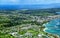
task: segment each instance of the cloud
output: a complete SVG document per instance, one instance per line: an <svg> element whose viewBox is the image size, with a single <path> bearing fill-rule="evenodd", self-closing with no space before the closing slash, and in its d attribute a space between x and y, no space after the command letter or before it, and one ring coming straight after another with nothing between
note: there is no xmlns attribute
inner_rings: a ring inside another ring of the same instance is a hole
<svg viewBox="0 0 60 38"><path fill-rule="evenodd" d="M15 0L9 0L9 1L14 3L19 1Z"/></svg>
<svg viewBox="0 0 60 38"><path fill-rule="evenodd" d="M56 3L60 3L60 0L23 0L25 1L21 1L25 4L47 4Z"/></svg>
<svg viewBox="0 0 60 38"><path fill-rule="evenodd" d="M18 0L0 0L0 4L3 4L1 5L6 4L20 4L20 1Z"/></svg>
<svg viewBox="0 0 60 38"><path fill-rule="evenodd" d="M60 0L0 0L0 4L49 4L56 3L60 3Z"/></svg>

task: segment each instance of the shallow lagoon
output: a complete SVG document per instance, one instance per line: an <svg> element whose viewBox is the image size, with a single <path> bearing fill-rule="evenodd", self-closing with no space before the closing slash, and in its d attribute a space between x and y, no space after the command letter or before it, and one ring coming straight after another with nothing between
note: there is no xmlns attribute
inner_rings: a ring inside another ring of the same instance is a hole
<svg viewBox="0 0 60 38"><path fill-rule="evenodd" d="M53 20L52 20L46 24L45 25L46 28L43 30L46 32L53 34L59 35L60 37L60 19L55 19Z"/></svg>

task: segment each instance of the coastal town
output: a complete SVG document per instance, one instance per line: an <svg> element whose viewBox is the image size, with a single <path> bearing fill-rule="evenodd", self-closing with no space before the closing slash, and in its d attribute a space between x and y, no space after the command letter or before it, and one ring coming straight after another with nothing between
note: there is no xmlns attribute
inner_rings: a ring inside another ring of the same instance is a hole
<svg viewBox="0 0 60 38"><path fill-rule="evenodd" d="M54 19L59 19L60 17L60 15L56 14L57 15L53 14L53 15L49 13L40 13L40 14L39 16L37 12L37 16L34 12L34 14L32 13L34 15L28 14L23 14L16 11L11 12L11 11L6 12L8 11L0 11L0 38L58 38L58 35L51 34L44 31L45 28L45 24ZM29 13L30 13L30 12L29 11Z"/></svg>

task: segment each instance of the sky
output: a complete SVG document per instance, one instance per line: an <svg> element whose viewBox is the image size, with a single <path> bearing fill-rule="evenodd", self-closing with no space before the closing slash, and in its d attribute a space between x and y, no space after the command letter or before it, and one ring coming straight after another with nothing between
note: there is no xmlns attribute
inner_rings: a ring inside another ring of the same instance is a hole
<svg viewBox="0 0 60 38"><path fill-rule="evenodd" d="M28 4L49 4L56 3L60 3L60 0L0 0L0 5L19 5L23 4L21 5Z"/></svg>

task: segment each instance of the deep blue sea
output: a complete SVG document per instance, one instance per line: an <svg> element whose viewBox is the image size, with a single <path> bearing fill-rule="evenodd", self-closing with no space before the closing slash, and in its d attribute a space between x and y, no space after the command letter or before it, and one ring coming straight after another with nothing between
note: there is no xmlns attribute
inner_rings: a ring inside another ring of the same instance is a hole
<svg viewBox="0 0 60 38"><path fill-rule="evenodd" d="M35 9L41 9L52 8L60 8L60 3L56 4L41 4L35 5L37 4L33 5L0 5L0 9L10 10L9 9L11 10L14 9L19 9L17 10L24 9L32 9L30 10Z"/></svg>
<svg viewBox="0 0 60 38"><path fill-rule="evenodd" d="M0 9L11 10L15 9L13 10L17 9L19 10L22 9L32 9L30 10L35 9L41 9L50 8L48 5L48 7L45 5L0 5Z"/></svg>

